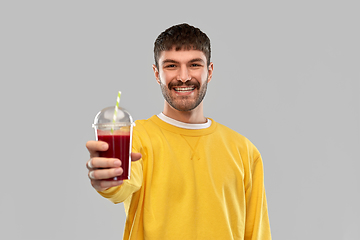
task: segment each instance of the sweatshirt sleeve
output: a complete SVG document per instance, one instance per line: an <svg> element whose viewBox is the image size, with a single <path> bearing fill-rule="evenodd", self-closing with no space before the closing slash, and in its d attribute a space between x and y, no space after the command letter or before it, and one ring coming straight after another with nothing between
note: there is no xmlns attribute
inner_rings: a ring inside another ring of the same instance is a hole
<svg viewBox="0 0 360 240"><path fill-rule="evenodd" d="M98 193L102 196L110 200L115 204L125 201L128 198L132 196L132 194L136 192L141 188L143 180L143 159L139 159L141 160L131 162L131 171L129 180L124 180L123 184L119 186L107 189ZM144 157L144 153L142 151L140 140L138 136L134 133L133 135L132 152L140 152Z"/></svg>
<svg viewBox="0 0 360 240"><path fill-rule="evenodd" d="M250 162L250 181L248 184L246 191L246 205L247 203L246 217L245 240L271 240L271 234L268 214L267 203L264 184L264 180L263 163L260 155L253 161L252 165Z"/></svg>

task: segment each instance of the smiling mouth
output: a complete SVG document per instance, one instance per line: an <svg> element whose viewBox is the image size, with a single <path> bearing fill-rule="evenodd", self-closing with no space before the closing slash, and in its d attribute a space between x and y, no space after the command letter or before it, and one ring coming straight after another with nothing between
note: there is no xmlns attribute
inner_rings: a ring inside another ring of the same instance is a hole
<svg viewBox="0 0 360 240"><path fill-rule="evenodd" d="M194 90L196 88L194 87L176 87L173 89L177 92L190 92Z"/></svg>

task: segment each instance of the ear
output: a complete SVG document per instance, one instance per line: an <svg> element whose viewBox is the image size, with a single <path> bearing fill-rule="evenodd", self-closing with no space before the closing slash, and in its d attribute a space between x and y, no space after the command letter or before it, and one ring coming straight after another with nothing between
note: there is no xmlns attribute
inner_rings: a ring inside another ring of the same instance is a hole
<svg viewBox="0 0 360 240"><path fill-rule="evenodd" d="M208 70L208 77L207 82L209 83L211 81L214 67L212 61L209 65Z"/></svg>
<svg viewBox="0 0 360 240"><path fill-rule="evenodd" d="M154 73L154 75L158 84L160 84L159 73L159 72L156 66L153 64L152 66Z"/></svg>

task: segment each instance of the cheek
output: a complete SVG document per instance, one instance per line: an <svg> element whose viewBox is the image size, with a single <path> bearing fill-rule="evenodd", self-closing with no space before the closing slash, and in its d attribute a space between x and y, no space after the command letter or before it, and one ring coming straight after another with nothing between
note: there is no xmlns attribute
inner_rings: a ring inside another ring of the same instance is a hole
<svg viewBox="0 0 360 240"><path fill-rule="evenodd" d="M177 76L178 76L175 71L170 71L169 72L165 72L165 74L163 71L160 75L160 79L161 83L167 85L171 82L174 81L176 82L178 78Z"/></svg>
<svg viewBox="0 0 360 240"><path fill-rule="evenodd" d="M208 73L207 72L203 72L201 75L201 82L207 82L208 78Z"/></svg>
<svg viewBox="0 0 360 240"><path fill-rule="evenodd" d="M163 72L159 74L160 81L164 84L167 83L169 83L171 80L172 79L170 75L169 77L169 74Z"/></svg>

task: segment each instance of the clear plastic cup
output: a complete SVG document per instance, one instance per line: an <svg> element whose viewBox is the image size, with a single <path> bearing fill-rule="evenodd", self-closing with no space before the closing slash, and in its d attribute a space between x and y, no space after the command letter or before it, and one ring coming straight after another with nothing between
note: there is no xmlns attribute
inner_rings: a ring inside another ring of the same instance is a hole
<svg viewBox="0 0 360 240"><path fill-rule="evenodd" d="M105 108L98 113L95 117L94 122L92 126L95 130L96 140L107 142L109 146L108 150L99 152L100 157L112 158L116 158L120 159L122 163L121 166L123 170L123 174L114 178L109 180L123 180L130 179L131 165L132 134L133 127L134 123L132 118L128 111L123 108L119 107L117 111L117 115L114 123L113 121L115 108L115 106Z"/></svg>

